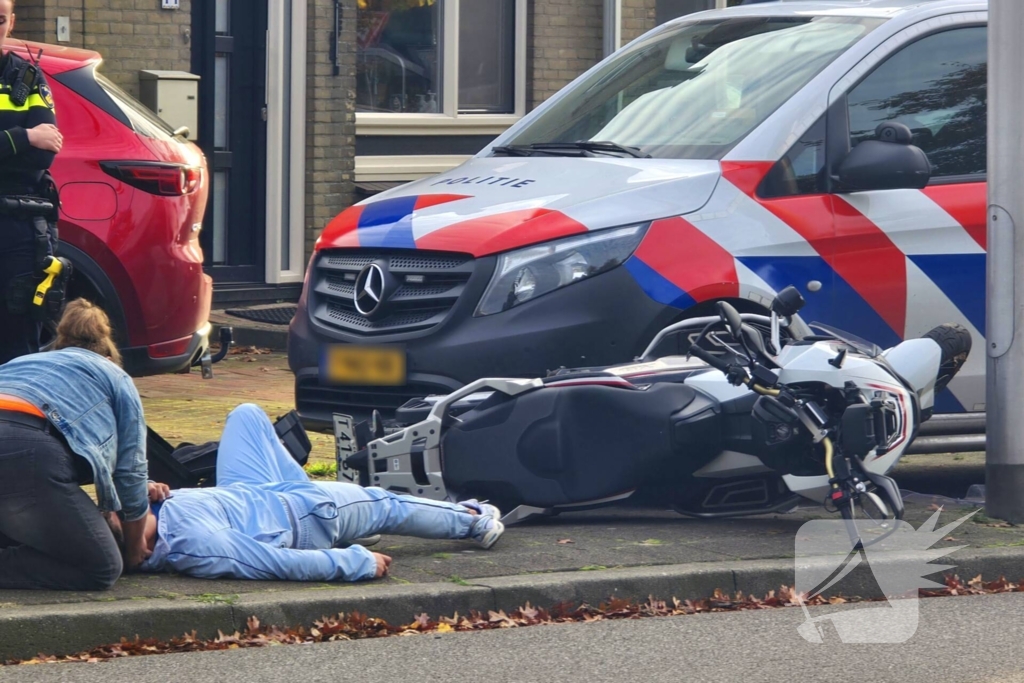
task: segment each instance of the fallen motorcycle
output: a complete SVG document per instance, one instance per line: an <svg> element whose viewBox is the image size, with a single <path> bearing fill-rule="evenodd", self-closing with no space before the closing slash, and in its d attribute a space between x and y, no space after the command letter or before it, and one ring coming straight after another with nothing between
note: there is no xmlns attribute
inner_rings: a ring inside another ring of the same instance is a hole
<svg viewBox="0 0 1024 683"><path fill-rule="evenodd" d="M968 357L971 339L967 329L949 324L884 351L866 341L824 326L806 326L795 317L805 301L793 286L778 294L768 316L741 314L722 301L715 316L684 321L663 329L636 362L614 367L560 370L538 379L480 379L450 394L409 401L397 414L407 426L386 430L377 418L357 425L346 415L334 415L339 479L407 494L445 500L488 499L505 511L506 525L531 517L613 504L648 486L666 488L672 508L683 514L701 517L752 515L793 509L805 498L847 518L900 519L904 508L896 483L887 475L913 440L921 423L931 417L936 393L943 390ZM652 350L669 334L683 334L690 341L688 356L651 357Z"/></svg>

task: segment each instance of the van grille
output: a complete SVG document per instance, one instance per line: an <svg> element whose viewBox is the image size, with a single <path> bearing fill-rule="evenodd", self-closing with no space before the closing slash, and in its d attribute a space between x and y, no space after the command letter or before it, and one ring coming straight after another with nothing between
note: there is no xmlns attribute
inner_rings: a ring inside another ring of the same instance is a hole
<svg viewBox="0 0 1024 683"><path fill-rule="evenodd" d="M475 267L475 261L468 255L439 252L410 252L401 250L338 249L324 251L317 260L312 276L310 309L318 322L335 329L366 336L426 330L442 322L463 293ZM356 280L362 270L372 263L379 265L388 274L380 315L370 319L357 310L354 299Z"/></svg>

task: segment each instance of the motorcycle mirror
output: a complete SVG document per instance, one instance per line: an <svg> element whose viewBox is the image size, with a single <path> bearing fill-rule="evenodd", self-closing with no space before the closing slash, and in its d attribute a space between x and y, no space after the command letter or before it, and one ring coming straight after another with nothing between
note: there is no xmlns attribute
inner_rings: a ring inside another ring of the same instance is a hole
<svg viewBox="0 0 1024 683"><path fill-rule="evenodd" d="M771 305L771 310L782 317L791 317L804 307L805 301L798 289L791 285L778 292Z"/></svg>
<svg viewBox="0 0 1024 683"><path fill-rule="evenodd" d="M745 343L742 327L742 320L737 310L727 302L721 300L717 305L719 316L725 323L728 328L730 333L736 342L743 344Z"/></svg>

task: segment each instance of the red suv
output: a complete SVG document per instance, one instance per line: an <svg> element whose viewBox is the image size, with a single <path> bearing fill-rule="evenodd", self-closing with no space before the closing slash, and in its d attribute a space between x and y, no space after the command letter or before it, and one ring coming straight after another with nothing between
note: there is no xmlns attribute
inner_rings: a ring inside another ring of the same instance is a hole
<svg viewBox="0 0 1024 683"><path fill-rule="evenodd" d="M198 240L209 192L205 158L197 147L175 132L153 113L96 71L102 57L91 51L11 40L6 45L24 59L43 51L40 65L51 87L64 146L50 169L60 190L59 253L71 261L76 270L67 297L85 297L103 306L116 328L126 370L136 376L187 369L208 347L212 281L203 271L203 254Z"/></svg>

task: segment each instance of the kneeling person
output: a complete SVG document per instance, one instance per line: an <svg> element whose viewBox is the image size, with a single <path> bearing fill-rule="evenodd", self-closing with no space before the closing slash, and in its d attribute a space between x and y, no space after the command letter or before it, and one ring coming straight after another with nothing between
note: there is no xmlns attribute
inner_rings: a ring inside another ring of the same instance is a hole
<svg viewBox="0 0 1024 683"><path fill-rule="evenodd" d="M229 414L218 450L217 487L175 490L164 502L153 504L145 534L153 555L140 567L144 571L171 571L204 578L224 577L305 581L362 580L386 575L391 558L357 545L345 548L337 547L379 533L443 539L472 539L485 548L491 547L504 531L497 508L473 501L457 504L397 495L379 488L367 488L340 482L314 482L282 446L267 415L256 405L243 404Z"/></svg>

